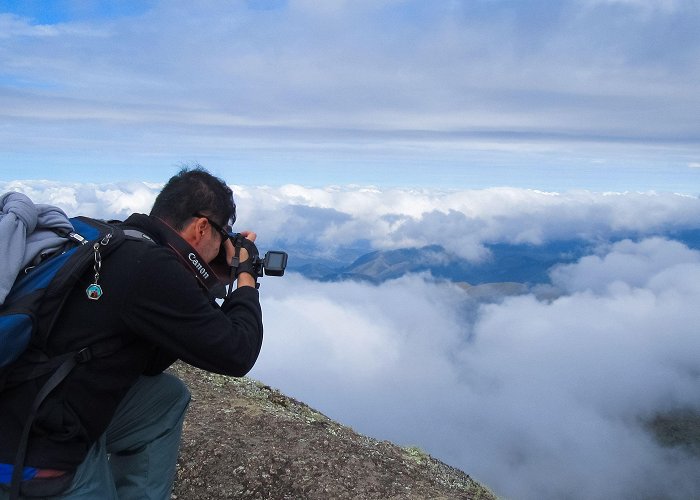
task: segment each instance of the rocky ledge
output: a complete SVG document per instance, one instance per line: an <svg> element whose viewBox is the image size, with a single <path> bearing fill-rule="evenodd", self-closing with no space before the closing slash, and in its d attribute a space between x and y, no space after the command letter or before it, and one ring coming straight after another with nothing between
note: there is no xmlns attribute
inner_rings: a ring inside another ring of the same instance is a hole
<svg viewBox="0 0 700 500"><path fill-rule="evenodd" d="M401 447L386 441L378 441L357 433L304 404L249 378L238 379L212 374L179 363L170 369L187 383L192 393L192 401L185 423L173 499L295 499L496 499L491 492L464 473L437 460L418 449Z"/></svg>

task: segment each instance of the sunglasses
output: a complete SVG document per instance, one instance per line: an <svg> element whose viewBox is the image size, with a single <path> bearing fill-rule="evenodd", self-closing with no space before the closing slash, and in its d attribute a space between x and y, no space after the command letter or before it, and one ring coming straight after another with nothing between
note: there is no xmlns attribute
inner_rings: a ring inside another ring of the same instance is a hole
<svg viewBox="0 0 700 500"><path fill-rule="evenodd" d="M207 216L200 213L196 213L192 215L195 217L205 218L208 222L222 237L222 243L228 239L233 233L232 226L235 222L235 214L233 215L228 224L223 227L212 220Z"/></svg>

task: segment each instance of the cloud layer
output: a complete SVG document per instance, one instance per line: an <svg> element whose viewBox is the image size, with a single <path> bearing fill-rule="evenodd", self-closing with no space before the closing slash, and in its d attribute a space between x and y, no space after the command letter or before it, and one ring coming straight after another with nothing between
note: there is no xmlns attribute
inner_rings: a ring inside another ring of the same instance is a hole
<svg viewBox="0 0 700 500"><path fill-rule="evenodd" d="M660 449L644 425L658 413L680 408L700 409L698 363L700 340L695 327L700 319L700 254L667 240L647 240L615 246L596 262L582 260L558 275L559 284L573 291L547 304L530 295L506 299L502 303L478 306L468 300L458 287L432 284L415 275L373 287L356 283L317 283L295 275L263 284L267 334L265 348L253 375L300 398L364 433L405 444L416 444L482 480L506 497L527 499L690 498L700 494L699 461L680 449ZM629 263L624 271L610 274L608 264L619 260ZM582 274L589 279L587 286L575 278Z"/></svg>
<svg viewBox="0 0 700 500"><path fill-rule="evenodd" d="M0 118L7 126L0 137L5 162L19 175L31 165L32 177L55 166L70 166L85 179L144 176L143 168L195 159L219 167L234 164L256 169L266 183L295 177L302 183L352 182L349 172L362 182L447 186L456 181L537 187L532 175L547 186L585 179L587 186L604 178L615 189L657 187L688 190L686 179L696 179L688 166L698 163L698 93L700 39L696 29L700 14L695 1L568 0L557 2L472 1L430 2L406 0L308 2L304 0L196 3L174 0L143 3L143 8L125 9L110 17L76 9L52 19L42 11L0 12Z"/></svg>
<svg viewBox="0 0 700 500"><path fill-rule="evenodd" d="M669 136L697 125L683 110L691 95L700 41L693 29L700 15L693 1L653 2L567 0L554 6L548 2L456 2L428 4L419 1L327 2L325 8L312 1L277 2L272 9L255 9L255 2L194 5L187 2L157 2L133 16L87 19L44 25L30 18L1 13L7 47L3 52L5 72L26 78L23 88L32 90L31 79L44 82L60 96L71 97L79 90L87 93L73 112L76 118L99 116L124 122L196 120L197 125L285 127L373 130L407 130L436 131L469 130L568 134L601 137L609 133L622 137L653 135ZM661 95L667 95L668 113L651 120L637 121ZM613 121L601 121L599 115L614 96L621 102ZM132 103L132 108L104 114L106 105ZM50 113L52 108L23 110L24 116ZM47 69L45 55L49 46L56 57ZM198 98L186 106L182 96ZM615 29L624 18L626 30ZM27 65L28 61L42 61L43 65ZM677 92L668 92L667 85L675 85ZM76 43L88 52L76 52ZM86 60L100 63L86 66Z"/></svg>
<svg viewBox="0 0 700 500"><path fill-rule="evenodd" d="M511 188L496 188L477 190L448 190L333 186L322 188L311 188L295 185L277 187L233 185L238 209L238 229L253 229L260 234L262 246L302 247L309 257L335 255L349 248L359 248L361 252L439 244L456 255L469 260L489 258L484 244L507 243L540 245L549 241L579 239L596 243L628 237L634 238L697 228L700 217L700 199L694 196L665 193L599 193L581 190L561 193ZM105 184L69 183L50 181L0 181L0 191L20 190L38 202L58 204L71 214L81 214L106 218L124 218L133 211L148 212L161 184L137 182Z"/></svg>
<svg viewBox="0 0 700 500"><path fill-rule="evenodd" d="M664 229L698 229L698 198L655 194L547 193L514 189L470 191L390 190L343 188L310 189L292 185L279 188L234 186L243 224L250 224L266 243L286 242L291 250L302 246L315 253L337 254L339 248L363 238L370 249L411 243L460 241L466 258L478 254L484 242L505 241L539 243L554 238L584 237L598 242L596 253L552 270L552 282L565 294L544 302L528 294L489 304L476 302L455 285L436 283L427 276L410 275L375 286L354 282L320 283L291 272L282 278L264 277L261 288L266 330L265 347L252 375L306 402L363 433L407 445L416 445L483 481L504 496L522 499L692 498L700 495L699 460L680 448L661 448L644 424L658 413L680 408L700 410L699 376L700 342L696 327L700 322L700 253L678 242L652 235ZM58 203L70 213L121 218L132 211L147 211L159 186L138 183L105 185L13 182L0 184L0 191L19 188L38 202ZM617 238L632 233L635 240Z"/></svg>

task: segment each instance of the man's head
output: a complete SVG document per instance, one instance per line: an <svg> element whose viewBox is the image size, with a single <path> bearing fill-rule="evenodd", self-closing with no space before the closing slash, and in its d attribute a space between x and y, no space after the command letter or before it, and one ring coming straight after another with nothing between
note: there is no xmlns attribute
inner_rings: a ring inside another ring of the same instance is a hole
<svg viewBox="0 0 700 500"><path fill-rule="evenodd" d="M157 197L152 208L150 215L160 218L176 230L186 240L209 262L215 258L218 253L224 238L219 229L231 225L235 221L236 209L231 190L224 181L212 175L198 165L192 168L184 168L169 180Z"/></svg>

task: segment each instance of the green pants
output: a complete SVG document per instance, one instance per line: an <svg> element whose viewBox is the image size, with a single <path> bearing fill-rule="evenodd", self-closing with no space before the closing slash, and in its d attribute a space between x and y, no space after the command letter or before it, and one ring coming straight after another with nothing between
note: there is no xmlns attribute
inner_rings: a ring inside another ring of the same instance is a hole
<svg viewBox="0 0 700 500"><path fill-rule="evenodd" d="M59 496L47 497L53 500L123 500L148 499L169 500L175 475L183 421L191 395L183 382L173 375L164 373L153 377L142 376L122 401L107 430L91 448L85 460L77 469L70 488ZM0 500L9 498L8 492L0 491Z"/></svg>

